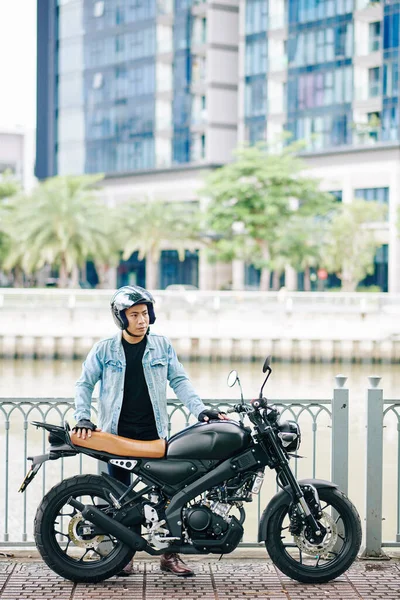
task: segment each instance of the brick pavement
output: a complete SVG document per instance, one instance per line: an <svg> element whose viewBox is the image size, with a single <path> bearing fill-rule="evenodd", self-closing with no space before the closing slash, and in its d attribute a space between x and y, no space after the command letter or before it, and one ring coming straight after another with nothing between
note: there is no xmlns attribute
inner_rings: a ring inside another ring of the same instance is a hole
<svg viewBox="0 0 400 600"><path fill-rule="evenodd" d="M30 562L11 559L0 560L0 600L161 600L165 599L182 600L306 600L314 599L343 600L400 600L400 564L399 560L385 561L358 561L343 575L330 583L321 585L307 585L296 582L281 574L268 559L250 558L224 559L220 562L204 559L187 561L195 570L196 578L179 579L170 574L161 572L157 560L137 560L134 564L134 573L128 578L112 578L98 585L74 584L61 578L48 569L44 564L36 559Z"/></svg>

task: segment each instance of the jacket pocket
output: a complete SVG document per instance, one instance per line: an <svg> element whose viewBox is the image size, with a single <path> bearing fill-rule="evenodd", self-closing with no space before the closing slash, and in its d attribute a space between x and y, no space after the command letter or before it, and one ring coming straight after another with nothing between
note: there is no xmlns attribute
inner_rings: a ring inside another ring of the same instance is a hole
<svg viewBox="0 0 400 600"><path fill-rule="evenodd" d="M123 367L121 362L117 360L113 359L109 359L105 361L105 366L108 372L121 372Z"/></svg>
<svg viewBox="0 0 400 600"><path fill-rule="evenodd" d="M167 358L165 357L155 357L157 358L153 358L150 363L151 367L166 366L167 364Z"/></svg>

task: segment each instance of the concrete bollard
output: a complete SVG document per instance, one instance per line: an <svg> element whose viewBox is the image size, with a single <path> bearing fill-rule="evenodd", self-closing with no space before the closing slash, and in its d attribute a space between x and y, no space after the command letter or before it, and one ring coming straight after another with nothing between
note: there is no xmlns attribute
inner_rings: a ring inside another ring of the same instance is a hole
<svg viewBox="0 0 400 600"><path fill-rule="evenodd" d="M366 454L366 524L365 547L362 553L362 558L388 558L382 550L382 507L383 461L383 389L378 387L381 380L381 376L370 376L366 402L367 406L367 431Z"/></svg>

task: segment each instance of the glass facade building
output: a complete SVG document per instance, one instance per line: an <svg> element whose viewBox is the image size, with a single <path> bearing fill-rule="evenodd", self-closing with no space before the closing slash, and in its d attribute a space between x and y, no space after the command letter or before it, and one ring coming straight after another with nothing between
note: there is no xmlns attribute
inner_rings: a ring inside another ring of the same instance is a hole
<svg viewBox="0 0 400 600"><path fill-rule="evenodd" d="M294 138L307 140L309 152L329 150L379 142L395 142L400 140L398 107L399 87L399 67L400 3L395 0L370 1L366 0L245 0L244 29L243 73L244 137L251 143L271 137L284 129L291 132Z"/></svg>
<svg viewBox="0 0 400 600"><path fill-rule="evenodd" d="M216 61L231 76L222 86L228 95L233 85L237 91L237 68L233 67L238 49L238 7L235 0L215 6L200 0L38 0L38 86L37 177L42 178L56 174L102 173L116 175L199 163L226 162L236 142L236 111L228 120L219 114L226 98L217 97L211 88L220 78L213 65ZM219 138L219 151L215 151L215 137ZM226 130L234 131L234 136Z"/></svg>

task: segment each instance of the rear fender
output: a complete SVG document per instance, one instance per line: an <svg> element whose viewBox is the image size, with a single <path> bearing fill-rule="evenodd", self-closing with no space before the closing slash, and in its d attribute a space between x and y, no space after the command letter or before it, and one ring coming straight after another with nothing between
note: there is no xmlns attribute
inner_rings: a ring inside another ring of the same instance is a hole
<svg viewBox="0 0 400 600"><path fill-rule="evenodd" d="M265 541L267 538L268 523L273 514L283 506L288 506L293 502L290 486L286 486L283 490L279 491L270 501L262 514L259 525L258 538L258 542ZM334 489L338 487L337 485L329 481L313 479L305 479L297 481L300 486L311 485L317 489L329 488Z"/></svg>

